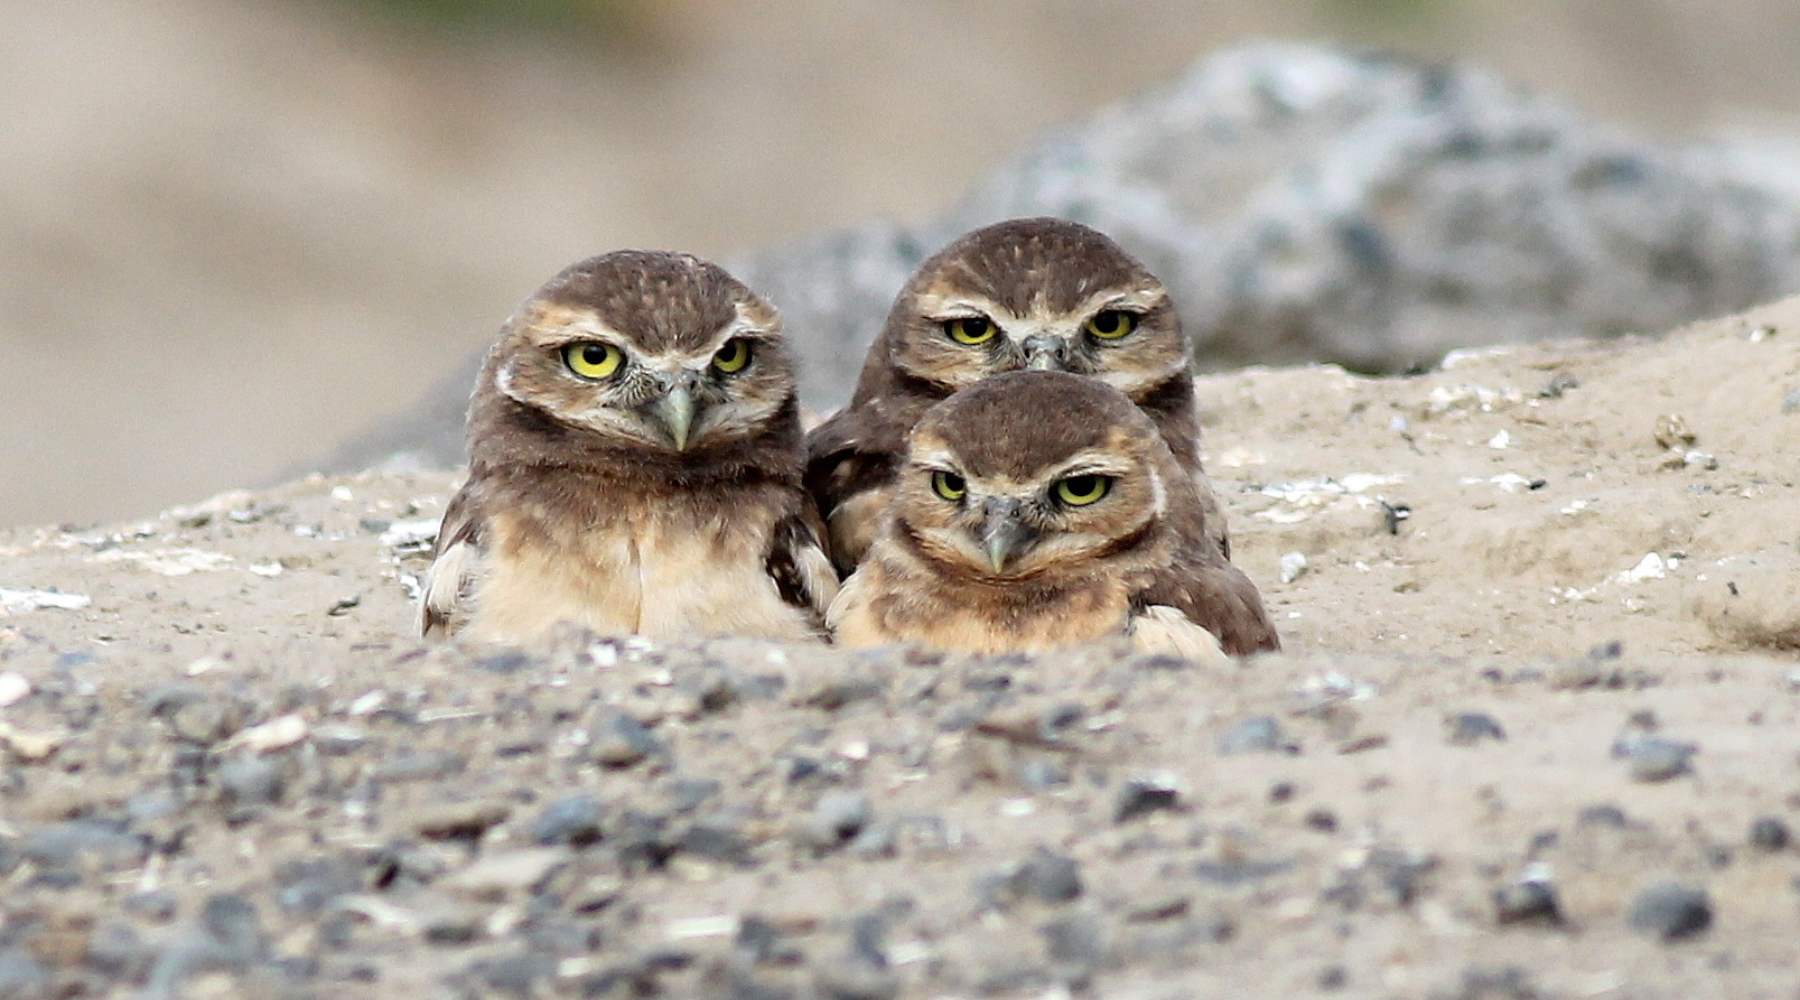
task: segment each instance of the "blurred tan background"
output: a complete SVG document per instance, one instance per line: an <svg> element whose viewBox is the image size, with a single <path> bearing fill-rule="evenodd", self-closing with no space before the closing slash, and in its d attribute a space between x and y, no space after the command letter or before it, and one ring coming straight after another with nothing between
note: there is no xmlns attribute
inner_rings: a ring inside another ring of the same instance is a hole
<svg viewBox="0 0 1800 1000"><path fill-rule="evenodd" d="M1748 131L1800 136L1800 4L1782 0L1090 0L416 0L0 0L0 525L124 518L291 472L382 415L402 408L495 330L516 302L569 260L625 245L678 248L718 257L877 216L912 222L944 206L980 174L1043 130L1169 78L1203 54L1251 35L1325 39L1470 59L1648 134L1679 138Z"/></svg>

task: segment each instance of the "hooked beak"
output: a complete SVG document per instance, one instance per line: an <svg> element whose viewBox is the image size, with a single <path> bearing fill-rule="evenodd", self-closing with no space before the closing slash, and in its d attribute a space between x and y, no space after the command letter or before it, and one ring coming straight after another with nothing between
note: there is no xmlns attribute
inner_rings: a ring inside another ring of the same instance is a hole
<svg viewBox="0 0 1800 1000"><path fill-rule="evenodd" d="M1067 341L1063 338L1050 335L1038 334L1026 338L1021 344L1026 356L1028 370L1043 371L1067 371Z"/></svg>
<svg viewBox="0 0 1800 1000"><path fill-rule="evenodd" d="M1024 523L1020 516L1021 506L1017 499L993 497L986 500L983 506L983 522L979 533L994 573L1002 573L1013 556L1026 547L1038 536L1036 530Z"/></svg>
<svg viewBox="0 0 1800 1000"><path fill-rule="evenodd" d="M677 452L685 451L696 410L696 405L692 389L696 379L693 373L684 371L676 379L663 396L654 400L650 407L651 411L664 427Z"/></svg>

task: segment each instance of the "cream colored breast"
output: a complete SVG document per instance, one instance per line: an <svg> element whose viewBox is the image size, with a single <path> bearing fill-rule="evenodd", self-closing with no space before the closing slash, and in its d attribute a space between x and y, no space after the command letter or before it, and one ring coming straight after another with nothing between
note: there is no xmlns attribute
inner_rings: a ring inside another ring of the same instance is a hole
<svg viewBox="0 0 1800 1000"><path fill-rule="evenodd" d="M656 510L645 507L617 511L606 523L581 525L566 522L555 532L533 531L524 521L502 515L491 523L489 567L476 598L470 632L477 638L518 642L544 637L560 622L578 623L603 634L637 633L661 641L688 635L738 634L787 639L805 639L812 633L805 615L783 601L764 565L773 514L748 508L727 512L701 513L693 510Z"/></svg>

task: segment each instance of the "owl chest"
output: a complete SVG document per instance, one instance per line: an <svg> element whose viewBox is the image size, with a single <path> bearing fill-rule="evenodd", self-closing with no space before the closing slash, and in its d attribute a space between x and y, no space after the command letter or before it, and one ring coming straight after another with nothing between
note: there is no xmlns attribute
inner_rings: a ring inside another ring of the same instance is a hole
<svg viewBox="0 0 1800 1000"><path fill-rule="evenodd" d="M495 524L492 561L480 595L476 626L486 620L496 632L542 635L563 621L582 625L604 634L634 633L663 641L689 635L744 634L803 639L808 631L806 620L780 597L764 566L773 518L750 511L660 510L647 505L583 521L567 521L555 532L518 520Z"/></svg>
<svg viewBox="0 0 1800 1000"><path fill-rule="evenodd" d="M946 587L898 587L875 601L876 611L895 640L920 642L940 648L989 653L1020 651L1037 652L1101 639L1122 633L1129 615L1129 594L1118 581L1095 580L1066 588L1025 592L970 586Z"/></svg>

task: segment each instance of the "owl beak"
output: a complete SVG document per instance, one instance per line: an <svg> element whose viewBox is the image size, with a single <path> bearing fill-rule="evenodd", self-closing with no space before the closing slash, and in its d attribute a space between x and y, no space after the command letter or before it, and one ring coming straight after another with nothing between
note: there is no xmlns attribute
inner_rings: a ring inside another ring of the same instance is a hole
<svg viewBox="0 0 1800 1000"><path fill-rule="evenodd" d="M670 387L665 394L654 401L651 408L656 418L662 423L677 451L685 451L696 410L696 405L692 389L694 380L688 376L692 373L683 372Z"/></svg>
<svg viewBox="0 0 1800 1000"><path fill-rule="evenodd" d="M1021 519L1021 506L1018 500L1010 498L990 497L983 503L983 522L979 534L995 574L1003 572L1011 558L1034 541L1038 533Z"/></svg>
<svg viewBox="0 0 1800 1000"><path fill-rule="evenodd" d="M1026 338L1022 344L1026 357L1028 369L1046 371L1067 371L1067 341L1063 338L1050 335L1038 334Z"/></svg>

